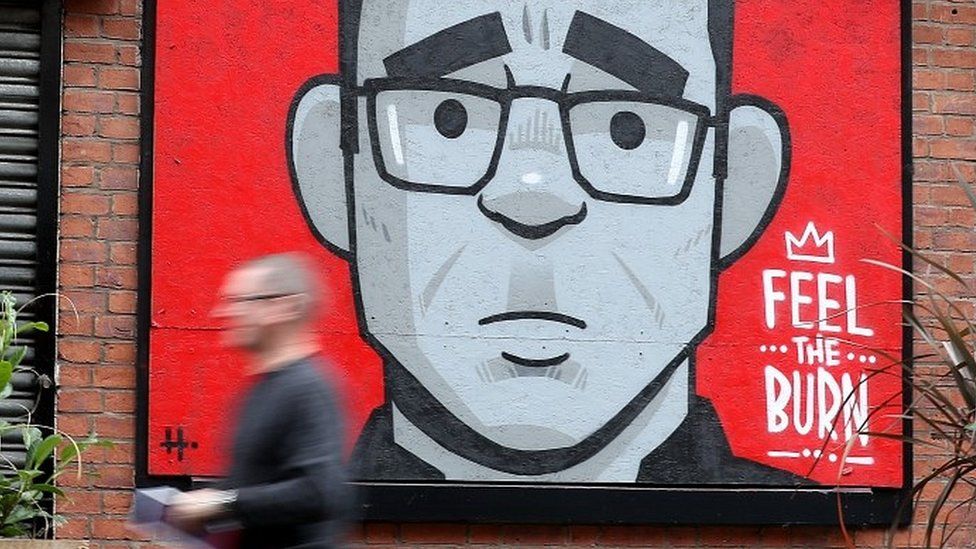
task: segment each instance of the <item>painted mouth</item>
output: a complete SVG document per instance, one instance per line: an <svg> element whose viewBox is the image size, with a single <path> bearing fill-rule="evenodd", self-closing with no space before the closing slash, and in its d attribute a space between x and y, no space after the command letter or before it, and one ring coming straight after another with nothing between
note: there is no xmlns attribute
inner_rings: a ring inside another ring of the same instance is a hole
<svg viewBox="0 0 976 549"><path fill-rule="evenodd" d="M544 368L559 365L569 359L570 354L568 353L549 358L537 359L525 358L505 352L501 352L501 357L506 360L520 366L535 368Z"/></svg>
<svg viewBox="0 0 976 549"><path fill-rule="evenodd" d="M493 323L518 320L542 320L560 323L572 326L581 329L586 329L587 325L584 320L564 314L544 311L511 311L488 316L483 318L478 321L478 325L488 325Z"/></svg>

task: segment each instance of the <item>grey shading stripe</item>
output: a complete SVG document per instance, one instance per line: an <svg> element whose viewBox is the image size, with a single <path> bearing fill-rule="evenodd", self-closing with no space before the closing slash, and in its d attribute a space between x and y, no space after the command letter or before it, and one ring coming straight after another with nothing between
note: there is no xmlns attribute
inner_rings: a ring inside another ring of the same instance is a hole
<svg viewBox="0 0 976 549"><path fill-rule="evenodd" d="M575 58L612 75L641 91L656 95L675 97L682 97L689 74L682 66L668 56L629 32L581 11L576 11L567 34L563 52Z"/></svg>
<svg viewBox="0 0 976 549"><path fill-rule="evenodd" d="M500 14L495 12L471 19L440 31L394 53L384 59L384 65L389 76L400 77L440 77L464 68L512 52Z"/></svg>

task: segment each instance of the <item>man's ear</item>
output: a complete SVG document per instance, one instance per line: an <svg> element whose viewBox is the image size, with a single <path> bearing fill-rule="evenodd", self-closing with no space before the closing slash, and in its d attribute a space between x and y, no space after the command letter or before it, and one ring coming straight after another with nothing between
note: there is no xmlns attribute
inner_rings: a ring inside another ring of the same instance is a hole
<svg viewBox="0 0 976 549"><path fill-rule="evenodd" d="M347 211L346 178L341 140L342 115L340 78L336 75L316 77L305 83L297 92L290 108L286 147L293 188L306 221L317 238L331 250L341 256L346 257L349 251L349 232Z"/></svg>
<svg viewBox="0 0 976 549"><path fill-rule="evenodd" d="M785 115L777 106L762 98L751 96L734 96L730 102L727 156L727 176L722 187L720 251L720 267L725 268L744 254L754 244L773 217L784 194L789 171L790 157L789 131Z"/></svg>

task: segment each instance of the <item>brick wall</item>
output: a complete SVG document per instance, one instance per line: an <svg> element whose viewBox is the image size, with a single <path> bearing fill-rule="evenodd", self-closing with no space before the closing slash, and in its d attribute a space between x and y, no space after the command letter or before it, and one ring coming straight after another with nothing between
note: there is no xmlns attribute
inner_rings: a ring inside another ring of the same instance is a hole
<svg viewBox="0 0 976 549"><path fill-rule="evenodd" d="M58 404L58 425L71 434L84 435L92 429L119 442L113 450L91 452L87 460L98 477L64 478L70 497L57 505L70 521L57 529L57 537L97 540L94 546L117 547L140 544L123 526L133 484L136 268L141 0L65 0L60 243L60 288L77 306L78 318L65 304L59 326L60 394ZM971 181L976 181L976 4L971 0L953 1L921 1L914 4L914 59L915 243L972 280L976 258L976 217L960 191L952 185L954 165ZM356 540L369 547L452 545L740 547L843 547L843 538L837 528L738 527L734 528L367 524L356 531ZM879 547L882 532L872 530L853 533L859 547ZM940 456L919 450L915 473L925 473ZM976 538L976 521L969 520L958 540L959 546ZM921 529L917 526L901 535L902 544L917 545ZM936 280L940 288L962 295L947 279ZM920 273L935 276L930 269L919 268Z"/></svg>

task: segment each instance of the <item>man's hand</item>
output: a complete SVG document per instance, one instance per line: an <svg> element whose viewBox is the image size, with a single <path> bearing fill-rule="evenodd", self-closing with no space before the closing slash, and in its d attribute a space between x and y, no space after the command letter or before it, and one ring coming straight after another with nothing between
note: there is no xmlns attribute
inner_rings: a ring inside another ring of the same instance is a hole
<svg viewBox="0 0 976 549"><path fill-rule="evenodd" d="M166 511L165 521L184 531L194 534L204 533L206 523L228 516L228 503L235 498L235 493L211 489L202 489L194 491L181 493L173 498Z"/></svg>

